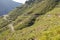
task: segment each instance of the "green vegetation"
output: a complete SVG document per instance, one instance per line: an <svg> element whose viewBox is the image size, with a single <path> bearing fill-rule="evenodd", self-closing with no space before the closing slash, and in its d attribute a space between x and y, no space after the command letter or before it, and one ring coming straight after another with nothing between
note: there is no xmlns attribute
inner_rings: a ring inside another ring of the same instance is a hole
<svg viewBox="0 0 60 40"><path fill-rule="evenodd" d="M0 17L0 22L1 20L0 25L0 40L60 40L60 0L28 0L30 1L26 1L26 3L20 7L18 7L9 13L7 17L6 16L7 20L4 19L4 16ZM14 29L16 31L12 32L11 28L12 30L14 27ZM12 28L8 26L11 24L12 24Z"/></svg>

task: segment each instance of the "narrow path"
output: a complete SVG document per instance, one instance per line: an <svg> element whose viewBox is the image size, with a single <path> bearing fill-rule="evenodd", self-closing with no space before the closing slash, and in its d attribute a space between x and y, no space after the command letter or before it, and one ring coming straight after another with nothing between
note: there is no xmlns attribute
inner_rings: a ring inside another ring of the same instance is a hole
<svg viewBox="0 0 60 40"><path fill-rule="evenodd" d="M11 32L14 32L15 31L12 23L11 22L8 26Z"/></svg>
<svg viewBox="0 0 60 40"><path fill-rule="evenodd" d="M7 19L8 15L3 15L3 19L5 20L9 20Z"/></svg>
<svg viewBox="0 0 60 40"><path fill-rule="evenodd" d="M13 22L12 22L8 25L8 29L9 28L11 32L12 32L16 31L14 29ZM6 18L10 15L2 15L4 16L3 19L9 21L11 21Z"/></svg>

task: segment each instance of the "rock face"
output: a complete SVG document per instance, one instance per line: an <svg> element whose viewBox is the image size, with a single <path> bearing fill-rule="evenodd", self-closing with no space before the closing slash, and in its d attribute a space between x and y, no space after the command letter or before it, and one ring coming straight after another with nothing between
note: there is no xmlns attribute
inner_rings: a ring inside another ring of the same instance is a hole
<svg viewBox="0 0 60 40"><path fill-rule="evenodd" d="M16 7L21 5L21 3L18 3L11 0L0 0L0 16L1 16L8 13L10 11Z"/></svg>

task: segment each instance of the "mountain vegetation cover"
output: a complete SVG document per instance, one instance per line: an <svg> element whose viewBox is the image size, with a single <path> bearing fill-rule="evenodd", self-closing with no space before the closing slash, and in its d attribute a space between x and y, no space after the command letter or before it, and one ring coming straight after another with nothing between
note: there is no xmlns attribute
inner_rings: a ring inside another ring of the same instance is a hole
<svg viewBox="0 0 60 40"><path fill-rule="evenodd" d="M60 0L29 0L25 2L25 4L19 7L17 7L12 11L10 12L6 15L0 16L0 40L60 40Z"/></svg>

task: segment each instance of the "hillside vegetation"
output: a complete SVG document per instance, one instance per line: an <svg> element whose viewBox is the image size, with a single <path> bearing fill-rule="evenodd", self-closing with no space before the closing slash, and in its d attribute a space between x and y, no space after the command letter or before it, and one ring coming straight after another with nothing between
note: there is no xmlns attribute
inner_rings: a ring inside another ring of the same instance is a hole
<svg viewBox="0 0 60 40"><path fill-rule="evenodd" d="M19 7L17 7L12 11L8 14L0 17L0 40L60 40L60 0L28 0L30 1L26 1L25 4Z"/></svg>

